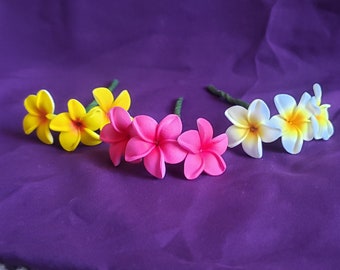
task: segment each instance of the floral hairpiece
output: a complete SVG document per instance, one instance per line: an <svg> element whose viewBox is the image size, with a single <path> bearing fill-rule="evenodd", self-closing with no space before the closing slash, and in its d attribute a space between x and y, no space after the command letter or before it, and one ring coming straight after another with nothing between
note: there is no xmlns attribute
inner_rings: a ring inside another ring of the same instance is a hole
<svg viewBox="0 0 340 270"><path fill-rule="evenodd" d="M158 178L164 178L166 171L165 163L174 164L181 163L184 159L184 174L187 179L196 179L203 171L210 175L221 175L226 169L226 165L221 156L227 149L228 140L226 133L213 138L213 129L210 123L206 119L202 118L197 119L197 124L198 130L190 130L182 133L182 122L180 116L180 109L183 99L179 98L176 104L175 113L165 116L159 123L151 117L146 115L138 115L132 118L126 110L118 107L113 108L109 113L110 122L103 129L100 135L102 141L109 143L110 147L110 156L112 161L115 166L119 165L123 156L125 161L134 163L143 161L145 168L149 173Z"/></svg>
<svg viewBox="0 0 340 270"><path fill-rule="evenodd" d="M68 101L68 112L64 112L57 115L54 114L54 102L50 93L46 90L41 90L35 95L29 95L23 103L28 112L23 121L24 133L29 134L36 130L38 138L44 143L53 144L53 137L50 130L60 132L59 137L60 145L67 151L74 151L80 142L86 145L97 145L103 141L110 145L109 149L110 157L114 166L118 166L123 156L126 162L134 163L143 161L145 168L149 173L158 178L164 178L166 171L166 163L175 164L184 161L184 174L187 179L195 179L203 172L212 175L221 175L226 169L226 165L221 155L227 150L228 140L226 133L213 138L213 129L211 124L204 118L197 119L197 130L190 130L182 133L182 123L180 115L183 98L179 98L176 103L175 112L164 117L159 123L151 117L146 115L138 115L132 118L128 112L131 102L130 96L127 90L122 91L115 100L112 92L119 82L115 80L109 88L100 87L93 90L93 94L95 101L85 108L78 100L72 99Z"/></svg>
<svg viewBox="0 0 340 270"><path fill-rule="evenodd" d="M225 111L225 115L233 125L226 130L229 140L228 146L232 148L240 144L245 152L251 157L258 158L262 158L262 142L268 143L274 141L280 137L284 149L291 154L299 154L303 145L303 141L309 141L313 139L320 139L327 140L333 135L334 131L332 123L330 122L328 112L329 104L321 104L322 90L320 85L316 83L313 86L314 94L313 98L307 91L303 93L298 104L292 96L285 94L279 94L274 97L274 102L279 114L275 115L270 118L270 110L264 101L260 99L256 99L249 104L243 101L234 98L222 91L217 89L213 86L208 86L207 90L211 93L223 99L230 104L235 105Z"/></svg>
<svg viewBox="0 0 340 270"><path fill-rule="evenodd" d="M39 90L36 95L29 95L24 101L24 105L28 113L24 118L23 123L23 129L26 134L30 134L35 130L40 141L46 144L53 144L54 140L51 131L60 132L59 137L60 144L65 151L74 151L80 143L90 146L101 144L100 136L96 131L100 129L109 122L107 115L108 111L112 108L118 106L127 110L130 108L131 100L128 90L123 90L115 99L112 92L118 84L118 80L114 80L109 88L101 87L93 90L94 101L90 105L85 108L77 99L70 99L67 104L68 112L63 112L56 115L54 112L55 106L52 95L46 90Z"/></svg>

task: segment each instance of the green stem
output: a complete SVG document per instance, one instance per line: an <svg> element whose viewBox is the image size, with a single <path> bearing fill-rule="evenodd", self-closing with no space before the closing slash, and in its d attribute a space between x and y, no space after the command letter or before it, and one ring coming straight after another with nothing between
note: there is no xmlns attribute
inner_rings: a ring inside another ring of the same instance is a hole
<svg viewBox="0 0 340 270"><path fill-rule="evenodd" d="M175 105L174 114L179 115L177 116L181 117L181 112L183 100L183 97L179 97L181 98L178 98Z"/></svg>
<svg viewBox="0 0 340 270"><path fill-rule="evenodd" d="M221 98L226 102L232 105L239 105L247 109L248 109L249 105L250 104L242 100L234 98L228 94L221 90L219 90L215 87L212 85L210 85L206 87L207 91L214 95Z"/></svg>
<svg viewBox="0 0 340 270"><path fill-rule="evenodd" d="M119 83L120 82L116 79L114 79L111 84L108 88L112 93L118 85Z"/></svg>
<svg viewBox="0 0 340 270"><path fill-rule="evenodd" d="M120 82L116 79L114 79L108 88L112 93L118 85L119 83ZM90 111L93 107L98 106L98 104L96 100L93 100L86 108L86 112Z"/></svg>

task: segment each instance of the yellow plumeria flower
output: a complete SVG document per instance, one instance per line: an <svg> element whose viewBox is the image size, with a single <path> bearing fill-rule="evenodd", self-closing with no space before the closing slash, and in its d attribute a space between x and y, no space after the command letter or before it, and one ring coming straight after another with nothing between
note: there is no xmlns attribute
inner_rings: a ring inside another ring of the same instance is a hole
<svg viewBox="0 0 340 270"><path fill-rule="evenodd" d="M310 96L308 93L304 93L301 98L298 105L292 96L285 94L279 94L274 97L274 102L279 113L279 114L272 117L274 124L282 130L282 135L281 139L284 149L288 152L292 154L296 154L300 152L302 148L304 140L309 141L313 138L313 131L312 124L310 120L311 112L307 109L307 105L310 100Z"/></svg>
<svg viewBox="0 0 340 270"><path fill-rule="evenodd" d="M101 141L99 135L94 131L100 129L101 118L99 109L93 109L87 113L84 107L80 102L75 99L70 99L68 102L68 112L64 112L59 114L51 121L50 126L52 130L60 132L59 139L61 146L67 151L74 151L80 142L86 145L90 146L99 144Z"/></svg>
<svg viewBox="0 0 340 270"><path fill-rule="evenodd" d="M321 104L322 90L320 85L316 83L313 86L314 95L316 96L311 97L308 108L309 108L312 113L311 118L313 128L314 136L315 139L320 139L327 140L332 136L334 132L334 128L332 124L329 119L328 110L330 106L329 104Z"/></svg>
<svg viewBox="0 0 340 270"><path fill-rule="evenodd" d="M233 106L225 111L225 116L234 124L227 129L226 133L228 137L228 147L234 147L241 143L242 143L242 147L245 152L252 157L257 158L262 158L262 141L267 143L274 141L280 137L281 133L280 129L274 127L270 119L270 111L265 102L259 99L257 99L250 103L248 110L241 106Z"/></svg>
<svg viewBox="0 0 340 270"><path fill-rule="evenodd" d="M46 144L53 144L53 137L50 131L49 126L50 122L55 116L54 112L55 106L53 99L49 92L46 90L39 90L36 95L29 95L24 101L24 106L29 113L24 117L23 122L23 127L25 134L29 134L36 130L36 133L39 140Z"/></svg>
<svg viewBox="0 0 340 270"><path fill-rule="evenodd" d="M114 107L120 107L126 110L127 112L129 109L131 104L131 100L129 92L127 90L123 90L115 99L111 91L107 88L103 87L100 87L93 90L93 95L101 111L101 123L100 128L101 128L111 121L110 120L108 116L109 111Z"/></svg>

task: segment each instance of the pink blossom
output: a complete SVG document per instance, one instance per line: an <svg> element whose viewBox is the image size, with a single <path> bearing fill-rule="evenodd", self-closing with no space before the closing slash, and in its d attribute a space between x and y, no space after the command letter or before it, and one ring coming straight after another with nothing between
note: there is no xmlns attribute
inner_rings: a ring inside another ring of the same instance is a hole
<svg viewBox="0 0 340 270"><path fill-rule="evenodd" d="M109 111L109 115L110 123L104 126L100 134L101 140L110 144L110 150L109 148L110 157L114 165L117 166L121 163L121 158L125 153L126 146L130 138L131 117L127 111L120 107L114 107Z"/></svg>
<svg viewBox="0 0 340 270"><path fill-rule="evenodd" d="M210 175L221 175L226 169L226 165L221 156L227 149L228 139L227 134L222 134L212 139L213 133L213 129L210 123L206 120L200 117L197 121L198 130L190 130L185 132L178 137L178 142L188 153L185 159L184 166L184 173L186 178L191 180L197 178L203 171Z"/></svg>
<svg viewBox="0 0 340 270"><path fill-rule="evenodd" d="M126 161L131 162L143 158L145 168L149 173L158 178L164 178L166 170L165 163L175 164L181 162L185 157L186 153L179 145L177 141L178 136L182 133L182 123L180 118L174 114L170 114L163 119L159 124L151 117L144 115L140 115L135 117L132 123L132 137L127 144L125 154Z"/></svg>

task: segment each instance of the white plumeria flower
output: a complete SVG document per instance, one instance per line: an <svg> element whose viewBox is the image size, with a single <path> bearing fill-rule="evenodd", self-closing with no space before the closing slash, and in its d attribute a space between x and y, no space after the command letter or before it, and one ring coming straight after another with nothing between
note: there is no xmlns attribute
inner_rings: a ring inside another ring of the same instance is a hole
<svg viewBox="0 0 340 270"><path fill-rule="evenodd" d="M304 140L309 141L313 138L313 131L312 124L310 118L311 114L307 107L308 103L311 98L309 94L305 92L301 97L298 105L295 100L292 96L285 94L279 94L274 97L274 101L279 114L272 117L272 121L274 122L275 126L280 128L282 132L282 145L286 151L292 154L296 154L301 151Z"/></svg>
<svg viewBox="0 0 340 270"><path fill-rule="evenodd" d="M313 129L313 134L315 139L320 139L327 140L332 136L334 132L334 128L332 124L329 120L328 109L331 106L328 104L321 104L322 91L321 86L317 83L316 82L313 86L314 96L310 100L308 105L308 109L312 112L311 118Z"/></svg>
<svg viewBox="0 0 340 270"><path fill-rule="evenodd" d="M257 158L262 158L262 142L271 142L280 137L281 133L280 129L275 127L271 122L270 117L270 111L264 100L256 99L250 103L248 110L243 107L237 105L230 108L225 111L225 116L234 124L228 128L226 132L229 140L227 145L230 147L234 147L242 143L242 147L245 152L252 157Z"/></svg>

